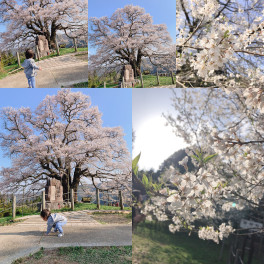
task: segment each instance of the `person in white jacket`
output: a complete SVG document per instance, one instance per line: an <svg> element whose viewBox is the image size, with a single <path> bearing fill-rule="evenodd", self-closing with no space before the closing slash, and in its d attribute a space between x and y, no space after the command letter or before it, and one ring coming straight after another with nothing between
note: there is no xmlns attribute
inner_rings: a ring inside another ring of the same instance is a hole
<svg viewBox="0 0 264 264"><path fill-rule="evenodd" d="M59 232L58 237L62 237L64 234L62 227L64 225L67 223L67 218L64 216L57 213L49 213L51 212L47 209L43 209L45 210L42 210L40 215L44 221L47 221L47 230L46 235L48 235L51 231L52 227L54 228L54 232Z"/></svg>
<svg viewBox="0 0 264 264"><path fill-rule="evenodd" d="M25 74L28 80L29 88L36 88L36 82L35 78L36 74L36 70L41 70L43 69L39 66L37 66L33 58L34 56L34 51L30 49L27 49L25 53L25 56L26 58L22 64L22 66L24 69Z"/></svg>

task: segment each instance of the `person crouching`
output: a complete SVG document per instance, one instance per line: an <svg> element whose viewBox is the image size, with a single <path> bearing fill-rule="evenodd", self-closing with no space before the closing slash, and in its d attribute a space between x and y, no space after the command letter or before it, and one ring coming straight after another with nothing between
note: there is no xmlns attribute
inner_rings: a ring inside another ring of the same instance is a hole
<svg viewBox="0 0 264 264"><path fill-rule="evenodd" d="M67 218L64 216L57 213L49 213L51 212L47 209L45 209L41 211L40 215L44 221L47 221L47 230L46 235L48 235L51 231L52 228L54 228L53 232L59 232L58 237L62 237L64 234L62 227L64 225L67 223Z"/></svg>

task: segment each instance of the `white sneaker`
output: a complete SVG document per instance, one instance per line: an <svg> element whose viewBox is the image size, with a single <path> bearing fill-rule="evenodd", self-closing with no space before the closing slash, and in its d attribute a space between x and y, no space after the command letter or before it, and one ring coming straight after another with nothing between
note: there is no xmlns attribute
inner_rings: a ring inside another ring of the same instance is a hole
<svg viewBox="0 0 264 264"><path fill-rule="evenodd" d="M65 234L61 233L57 235L59 236L57 237L61 237Z"/></svg>

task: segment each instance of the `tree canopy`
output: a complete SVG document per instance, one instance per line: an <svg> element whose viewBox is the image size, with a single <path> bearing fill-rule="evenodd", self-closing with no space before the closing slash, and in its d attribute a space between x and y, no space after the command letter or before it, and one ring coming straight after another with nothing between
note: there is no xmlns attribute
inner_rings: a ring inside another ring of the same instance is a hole
<svg viewBox="0 0 264 264"><path fill-rule="evenodd" d="M6 31L1 34L1 48L4 49L15 47L27 46L34 43L37 35L44 35L47 39L51 48L55 48L55 42L57 31L63 31L68 37L87 37L88 23L88 0L62 0L58 1L54 0L24 0L20 1L16 0L0 0L0 21L6 24Z"/></svg>
<svg viewBox="0 0 264 264"><path fill-rule="evenodd" d="M149 202L145 206L142 212L148 215L148 218L154 217L160 221L170 220L169 228L171 232L186 230L190 232L198 232L199 237L203 239L210 239L218 243L222 239L229 236L232 232L243 233L243 230L235 230L243 215L238 212L255 212L259 219L263 219L263 181L264 177L263 168L263 149L264 139L263 132L264 88L183 88L173 90L173 104L176 111L175 115L170 114L166 115L167 122L173 127L177 135L182 137L189 145L188 154L179 164L185 167L186 172L182 173L171 166L165 172L163 176L164 185L154 192ZM190 171L187 164L190 157L195 167L194 171ZM263 232L262 228L253 232Z"/></svg>
<svg viewBox="0 0 264 264"><path fill-rule="evenodd" d="M95 186L101 181L110 181L114 184L115 188L130 188L131 182L131 167L130 156L124 140L122 128L118 127L103 127L102 124L101 114L96 106L91 106L90 97L80 92L73 92L67 89L58 91L57 95L47 96L39 105L35 110L23 107L19 109L15 109L11 107L6 107L1 110L1 116L5 132L1 133L0 137L1 141L1 146L5 151L6 155L12 158L12 167L1 169L1 189L17 190L26 183L28 187L34 185L41 183L46 183L47 179L54 178L62 182L64 194L68 192L68 183L76 192L81 178L90 178Z"/></svg>
<svg viewBox="0 0 264 264"><path fill-rule="evenodd" d="M240 87L258 87L263 84L263 55L264 57L263 42L264 23L263 16L264 5L263 1L257 0L242 1L230 0L221 1L219 0L179 0L177 6L176 21L177 29L177 57L176 61L178 76L178 86L185 87L190 87L190 83L195 87L209 86Z"/></svg>
<svg viewBox="0 0 264 264"><path fill-rule="evenodd" d="M117 9L109 18L104 16L100 18L94 17L90 17L89 42L92 47L96 47L96 54L89 57L90 66L91 70L98 70L109 72L125 64L130 64L132 67L136 76L140 75L140 69L143 59L147 59L153 64L162 67L175 68L175 47L167 30L166 25L162 24L154 25L151 15L145 12L144 8L132 5L128 5L122 8Z"/></svg>

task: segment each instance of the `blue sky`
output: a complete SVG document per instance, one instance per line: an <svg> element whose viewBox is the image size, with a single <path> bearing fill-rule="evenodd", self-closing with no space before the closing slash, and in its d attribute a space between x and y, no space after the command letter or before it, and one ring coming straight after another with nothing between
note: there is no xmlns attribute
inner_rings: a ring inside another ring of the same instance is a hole
<svg viewBox="0 0 264 264"><path fill-rule="evenodd" d="M169 32L175 43L176 41L176 1L174 0L127 0L110 0L112 1L106 0L89 0L88 10L88 14L89 18L92 17L99 17L106 16L108 17L112 15L117 8L121 8L129 4L138 5L145 8L146 12L150 14L153 18L154 24L166 24Z"/></svg>
<svg viewBox="0 0 264 264"><path fill-rule="evenodd" d="M103 126L113 127L115 126L119 126L123 127L125 134L125 139L130 153L132 153L132 89L123 89L113 88L105 89L85 88L83 89L72 89L72 91L80 91L90 96L91 100L92 106L98 106L99 111L103 113L102 119L103 121ZM13 89L4 88L0 90L0 109L3 107L11 106L15 108L25 107L36 108L40 102L44 99L46 95L51 95L56 94L59 89L52 88L50 89L45 88L33 89L23 89L21 88ZM10 160L4 157L0 147L0 167L10 166ZM0 131L2 133L3 125L0 119Z"/></svg>

